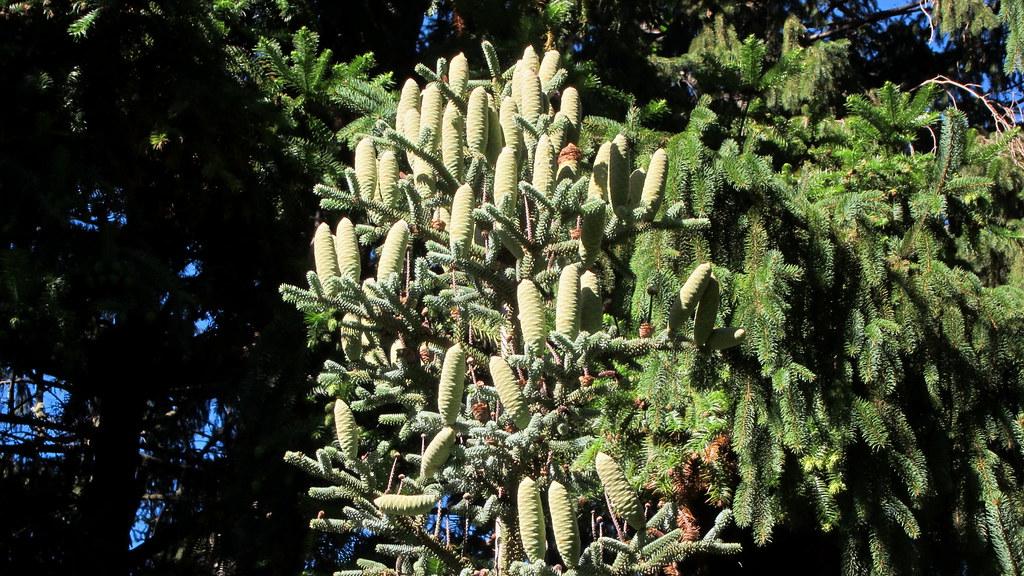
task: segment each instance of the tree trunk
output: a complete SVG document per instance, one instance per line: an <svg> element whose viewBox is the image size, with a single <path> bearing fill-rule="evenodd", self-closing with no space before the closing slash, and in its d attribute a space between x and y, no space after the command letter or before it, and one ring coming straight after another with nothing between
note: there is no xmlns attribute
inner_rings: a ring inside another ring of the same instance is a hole
<svg viewBox="0 0 1024 576"><path fill-rule="evenodd" d="M146 370L142 366L146 358L136 349L144 339L130 336L132 331L115 329L117 334L100 342L94 358L99 361L91 364L87 389L92 390L98 418L97 426L88 441L91 454L91 474L86 480L79 509L81 534L76 544L76 553L71 555L70 573L93 574L127 574L131 530L144 485L143 479L139 473L141 436L145 409Z"/></svg>

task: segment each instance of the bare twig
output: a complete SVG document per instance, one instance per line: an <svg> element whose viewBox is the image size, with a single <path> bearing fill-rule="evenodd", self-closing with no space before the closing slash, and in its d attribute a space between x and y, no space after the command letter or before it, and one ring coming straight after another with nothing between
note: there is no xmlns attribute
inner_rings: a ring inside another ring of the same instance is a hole
<svg viewBox="0 0 1024 576"><path fill-rule="evenodd" d="M941 74L922 83L921 86L928 84L933 84L943 87L946 91L954 108L958 107L957 102L947 87L951 87L966 93L971 97L982 103L991 115L996 133L1005 134L1015 129L1017 125L1017 118L1021 116L1021 103L1015 100L1008 105L995 100L989 92L985 92L981 85L972 83L960 83ZM1024 138L1018 135L1011 140L1008 147L1011 159L1017 166L1024 167Z"/></svg>
<svg viewBox="0 0 1024 576"><path fill-rule="evenodd" d="M48 420L39 419L11 414L6 414L0 413L0 423L4 424L21 425L42 428L46 428L68 432L75 432L78 428L68 425Z"/></svg>
<svg viewBox="0 0 1024 576"><path fill-rule="evenodd" d="M929 38L929 43L933 42L935 38L936 31L932 17L928 10L928 0L919 0L918 5L920 10L923 14L927 21L930 33Z"/></svg>
<svg viewBox="0 0 1024 576"><path fill-rule="evenodd" d="M625 537L623 531L616 519L610 500L607 494L605 494L606 505L608 506L609 512L609 517L616 531L619 540L625 542Z"/></svg>

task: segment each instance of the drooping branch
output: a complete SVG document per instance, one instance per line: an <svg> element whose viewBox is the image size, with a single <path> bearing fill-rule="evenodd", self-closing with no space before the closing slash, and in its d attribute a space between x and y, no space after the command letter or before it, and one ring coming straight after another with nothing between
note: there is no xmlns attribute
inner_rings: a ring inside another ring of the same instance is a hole
<svg viewBox="0 0 1024 576"><path fill-rule="evenodd" d="M825 39L835 36L841 36L867 25L891 18L908 14L917 10L922 10L922 3L914 1L904 5L885 10L878 11L866 16L861 17L848 20L841 20L833 23L832 27L817 33L810 35L808 39L814 41Z"/></svg>

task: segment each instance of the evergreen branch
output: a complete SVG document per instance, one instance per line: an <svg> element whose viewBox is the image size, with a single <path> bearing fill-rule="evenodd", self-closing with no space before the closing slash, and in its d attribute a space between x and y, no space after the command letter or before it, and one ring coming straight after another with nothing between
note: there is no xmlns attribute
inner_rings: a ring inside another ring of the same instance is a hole
<svg viewBox="0 0 1024 576"><path fill-rule="evenodd" d="M444 183L446 187L446 193L451 196L458 187L458 181L453 177L444 164L442 160L406 138L405 136L399 133L392 128L385 125L381 127L383 135L380 137L375 137L375 140L385 144L392 144L405 151L413 154L427 163L441 179Z"/></svg>

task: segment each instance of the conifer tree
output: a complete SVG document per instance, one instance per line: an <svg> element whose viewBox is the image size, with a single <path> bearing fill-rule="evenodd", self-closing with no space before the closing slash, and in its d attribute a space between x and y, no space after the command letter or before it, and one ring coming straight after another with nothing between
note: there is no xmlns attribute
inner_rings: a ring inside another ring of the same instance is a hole
<svg viewBox="0 0 1024 576"><path fill-rule="evenodd" d="M532 414L558 407L542 384L580 374L606 386L565 428L598 439L586 448L552 452L552 462L570 461L568 471L517 468L503 495L508 531L517 530L521 514L535 528L527 541L511 538L519 558L534 559L577 545L554 527L562 516L549 504L551 523L533 498L519 498L519 473L556 494L575 494L582 510L605 515L593 481L601 479L615 514L637 520L630 502L616 504L613 471L594 477L608 453L652 504L659 498L681 542L696 542L730 508L758 545L768 545L778 525L824 532L840 546L844 573L906 574L930 570L1017 574L1022 558L1021 360L1022 254L1013 133L974 132L957 110L943 110L941 93L928 84L909 94L892 85L846 99L846 114L838 116L819 98L832 79L841 46L800 46L798 23L779 57L754 37L741 41L727 23L715 22L684 57L702 95L683 133L670 137L642 126L660 105L631 109L624 122L580 115L578 92L549 80L565 73L527 52L526 65L503 71L488 58L491 80L470 81L463 57L420 71L428 86L406 82L398 99L382 89L365 101L366 83L338 93L366 114L349 136L373 129L378 181L367 186L367 151L322 188L325 207L350 217L362 249L361 278L380 265L407 274L389 301L367 281L360 292L317 281L343 274L327 263L308 291L286 290L320 333L340 335L342 349L380 360L392 341L376 318L387 302L414 296L423 330L450 335L420 348L419 377L400 377L421 396L401 397L407 388L378 387L378 369L335 364L320 379L326 396L358 397L347 405L364 431L382 421L394 427L362 434L403 456L399 463L436 479L474 460L470 413L530 434ZM428 378L444 374L445 349L462 343L472 381L458 424L450 430L420 424L417 408L434 400ZM425 524L478 551L497 533L485 523L464 528L444 483L405 483L436 495L442 512ZM405 268L379 246L399 217L407 222L412 245ZM502 399L492 355L502 356L516 379L522 369L525 401ZM546 325L519 315L520 302L546 307ZM403 414L375 399L379 388L409 406ZM580 318L556 312L575 293ZM523 69L537 72L541 98L531 77L524 101ZM410 317L402 333L423 344ZM578 349L600 332L609 344ZM549 353L542 365L522 342ZM600 542L600 523L580 538ZM339 446L351 451L352 436L339 435ZM653 186L663 162L667 184ZM537 170L551 162L557 156L552 177ZM353 238L338 228L335 246ZM312 471L316 461L289 456ZM375 188L373 201L356 190ZM562 274L576 264L588 272ZM373 465L391 470L385 457Z"/></svg>
<svg viewBox="0 0 1024 576"><path fill-rule="evenodd" d="M755 542L767 546L777 525L813 524L839 541L844 574L902 574L926 571L1019 574L1024 558L1024 501L1019 479L1024 465L1022 347L1018 336L1024 326L1024 286L1001 271L1019 264L1020 242L997 201L1001 176L1007 174L1009 134L986 138L967 128L965 117L955 109L940 109L939 93L928 84L909 94L889 83L871 94L849 96L845 118L818 116L788 117L768 96L785 85L784 62L769 62L760 41L735 42L734 53L714 55L705 86L741 86L746 108L734 117L732 101L705 96L691 114L688 128L666 147L672 159L666 204L683 202L688 216L712 218L716 226L684 238L672 231L657 231L640 239L630 262L639 284L653 287L653 307L636 291L632 315L651 317L654 329L674 323L672 312L702 262L711 261L726 295L717 314L747 328L744 344L719 357L660 350L646 358L632 398L645 399L645 412L611 418L605 425L640 450L650 478L688 511L709 503L733 508L739 525L752 529Z"/></svg>
<svg viewBox="0 0 1024 576"><path fill-rule="evenodd" d="M337 437L312 457L290 452L285 458L318 480L309 495L324 502L324 513L310 522L314 530L371 534L377 542L374 558L360 558L351 574L552 574L556 564L567 574L653 573L695 555L737 553L739 548L720 539L732 516L727 508L698 536L680 523L676 503L637 487L632 469L622 467L622 446L597 431L608 396L631 386L631 366L654 351L693 350L705 355L740 343L744 330L716 327L720 270L705 264L684 290L671 329L653 331L650 324L603 314L604 300L627 289L631 275L624 259L636 241L661 230L687 237L710 226L708 218L685 218L685 203L664 203L670 156L665 150L644 150L624 133L607 140L587 134L578 91L566 86L558 52L527 49L513 67L501 69L491 45L483 43L488 78L473 78L465 55L416 68L426 85L407 79L394 106L357 144L352 167L341 170L342 182L317 186L323 208L342 217L319 225L313 240L315 271L308 274L308 288L283 285L281 294L307 315L314 330L327 330L340 351L319 376L319 394L327 399Z"/></svg>

